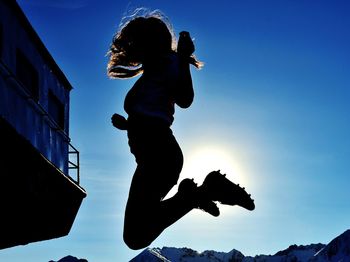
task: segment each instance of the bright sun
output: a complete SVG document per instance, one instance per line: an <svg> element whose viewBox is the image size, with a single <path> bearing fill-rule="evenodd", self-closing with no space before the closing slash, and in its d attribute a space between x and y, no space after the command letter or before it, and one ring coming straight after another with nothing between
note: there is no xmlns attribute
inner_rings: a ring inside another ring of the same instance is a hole
<svg viewBox="0 0 350 262"><path fill-rule="evenodd" d="M243 183L242 171L239 166L235 161L234 153L220 147L220 148L213 146L203 146L197 148L192 151L187 153L187 157L185 157L184 167L180 178L194 178L195 182L200 185L203 181L208 173L215 170L220 170L222 174L226 174L228 178L232 181L236 183Z"/></svg>
<svg viewBox="0 0 350 262"><path fill-rule="evenodd" d="M202 145L204 146L198 146L194 148L190 151L184 152L184 164L183 169L180 176L179 183L186 178L193 178L195 183L197 183L199 187L203 182L207 174L212 171L219 170L222 174L226 174L226 177L233 182L237 184L241 184L242 186L246 186L248 182L244 171L237 161L235 157L236 153L233 151L222 145L218 146ZM167 196L167 198L173 196L177 191L177 187L174 187ZM230 209L223 205L219 208L221 210Z"/></svg>

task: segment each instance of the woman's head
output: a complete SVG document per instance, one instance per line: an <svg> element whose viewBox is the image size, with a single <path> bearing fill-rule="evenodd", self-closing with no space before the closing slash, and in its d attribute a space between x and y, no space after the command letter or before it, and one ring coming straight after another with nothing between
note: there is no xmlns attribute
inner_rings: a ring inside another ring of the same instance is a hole
<svg viewBox="0 0 350 262"><path fill-rule="evenodd" d="M123 24L120 29L113 38L109 53L110 58L108 65L108 76L116 78L126 78L135 76L143 72L141 65L149 59L155 59L171 52L174 50L174 44L176 41L172 30L170 24L166 22L166 18L159 12L154 12L147 15L134 18Z"/></svg>

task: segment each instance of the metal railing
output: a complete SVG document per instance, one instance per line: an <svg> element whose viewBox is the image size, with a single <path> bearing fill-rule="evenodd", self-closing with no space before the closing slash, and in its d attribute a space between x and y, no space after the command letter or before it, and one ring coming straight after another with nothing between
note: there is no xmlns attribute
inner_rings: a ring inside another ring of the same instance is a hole
<svg viewBox="0 0 350 262"><path fill-rule="evenodd" d="M76 181L78 184L79 186L80 182L80 159L79 152L73 145L69 143L68 160L68 170L75 170L76 172L76 177L77 177ZM71 176L70 173L69 176Z"/></svg>

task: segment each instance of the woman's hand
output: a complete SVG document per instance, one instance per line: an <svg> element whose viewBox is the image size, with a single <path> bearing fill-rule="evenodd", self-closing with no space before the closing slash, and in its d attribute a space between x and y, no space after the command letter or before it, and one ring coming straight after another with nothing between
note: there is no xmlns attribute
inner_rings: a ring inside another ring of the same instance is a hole
<svg viewBox="0 0 350 262"><path fill-rule="evenodd" d="M113 114L112 118L111 116L111 121L114 127L116 127L118 129L123 130L127 130L128 126L128 123L126 119L121 115L117 114Z"/></svg>
<svg viewBox="0 0 350 262"><path fill-rule="evenodd" d="M187 57L189 57L194 53L195 49L193 42L190 36L189 32L183 31L181 33L180 31L180 36L178 41L177 52L180 56Z"/></svg>

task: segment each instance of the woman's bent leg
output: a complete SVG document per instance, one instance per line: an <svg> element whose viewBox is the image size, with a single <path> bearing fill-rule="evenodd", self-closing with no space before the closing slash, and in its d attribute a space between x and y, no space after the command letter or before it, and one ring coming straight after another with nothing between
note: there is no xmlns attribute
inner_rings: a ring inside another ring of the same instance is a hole
<svg viewBox="0 0 350 262"><path fill-rule="evenodd" d="M132 202L128 201L128 202L125 214L124 229L124 233L123 235L125 243L132 249L140 249L148 246L168 227L192 210L193 206L189 205L188 200L177 194L171 198L154 204L150 206L133 206Z"/></svg>
<svg viewBox="0 0 350 262"><path fill-rule="evenodd" d="M162 231L193 209L192 205L185 195L178 193L173 197L163 201L162 200L171 189L177 182L182 168L183 160L182 152L175 139L172 136L170 140L163 141L162 146L153 147L158 150L149 153L146 159L142 158L138 158L138 166L133 177L131 185L125 213L124 228L124 241L131 249L139 249L147 246L160 235Z"/></svg>
<svg viewBox="0 0 350 262"><path fill-rule="evenodd" d="M179 193L170 199L163 201L164 198L174 185L176 185L183 165L183 156L180 148L169 127L163 122L153 119L137 119L128 119L129 124L128 135L131 152L135 155L136 161L138 165L132 181L125 213L124 228L124 239L127 245L133 249L139 249L148 246L166 228L187 213L192 209L185 197Z"/></svg>

